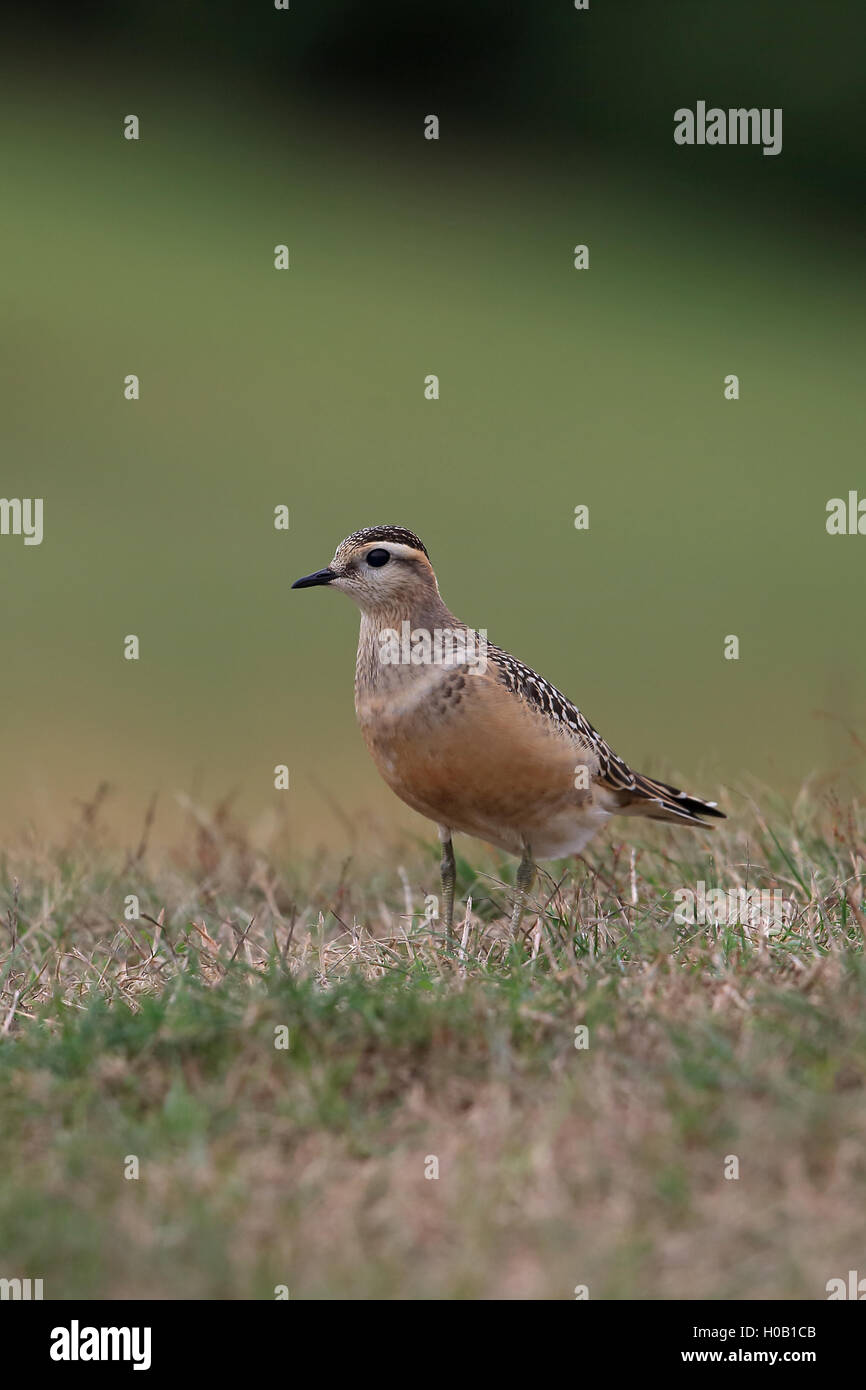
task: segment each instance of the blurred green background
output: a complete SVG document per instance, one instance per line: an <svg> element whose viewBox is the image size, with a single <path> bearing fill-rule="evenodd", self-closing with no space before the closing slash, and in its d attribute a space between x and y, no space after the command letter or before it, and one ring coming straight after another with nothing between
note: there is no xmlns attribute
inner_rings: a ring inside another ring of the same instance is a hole
<svg viewBox="0 0 866 1390"><path fill-rule="evenodd" d="M345 534L378 521L407 524L426 541L449 606L560 685L625 757L646 771L681 775L698 794L744 790L753 774L790 793L812 774L859 778L865 660L862 616L866 538L826 535L826 500L866 486L863 453L862 159L853 147L865 21L859 5L732 4L696 15L694 4L523 7L292 2L289 12L224 4L96 6L72 17L58 4L21 18L4 45L1 106L5 130L3 496L45 498L45 541L37 548L0 536L4 636L2 829L52 833L103 780L113 787L111 826L132 834L158 791L157 836L175 832L178 791L207 802L236 788L238 810L256 827L284 818L301 841L375 836L390 822L424 829L379 783L354 724L352 690L357 611L338 594L289 592L292 579L326 563ZM784 150L774 159L753 148L675 148L672 111L697 102L784 108ZM289 764L291 791L273 790L274 764ZM125 634L140 636L141 661L123 660ZM427 112L441 117L440 141L422 138ZM291 270L273 269L275 244L289 244ZM574 244L589 244L590 270L573 269ZM739 374L741 400L723 399L725 374ZM140 116L140 141L123 139L125 114ZM273 508L290 506L291 530L274 531ZM740 636L740 661L723 660L724 637ZM124 400L126 374L140 375L141 400ZM426 374L440 375L441 400L424 400ZM590 531L573 529L576 504L590 506Z"/></svg>

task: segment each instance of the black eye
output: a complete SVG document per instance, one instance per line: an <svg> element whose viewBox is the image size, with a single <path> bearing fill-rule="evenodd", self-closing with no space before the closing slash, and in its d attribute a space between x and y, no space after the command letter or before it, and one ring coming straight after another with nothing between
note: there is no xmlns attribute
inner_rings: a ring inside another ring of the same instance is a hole
<svg viewBox="0 0 866 1390"><path fill-rule="evenodd" d="M366 558L369 565L377 568L385 565L391 557L390 552L383 548L375 548L368 553Z"/></svg>

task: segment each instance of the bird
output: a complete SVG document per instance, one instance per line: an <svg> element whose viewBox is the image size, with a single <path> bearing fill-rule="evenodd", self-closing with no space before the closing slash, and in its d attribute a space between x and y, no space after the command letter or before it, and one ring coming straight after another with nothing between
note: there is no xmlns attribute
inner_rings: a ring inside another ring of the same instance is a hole
<svg viewBox="0 0 866 1390"><path fill-rule="evenodd" d="M633 770L614 752L576 706L541 675L456 618L443 601L426 545L407 527L389 524L361 528L341 542L328 566L294 581L293 589L323 586L344 592L361 610L355 677L355 711L365 743L382 778L403 802L437 825L441 849L440 870L445 929L452 939L456 872L452 838L455 831L477 838L519 858L510 924L512 940L517 937L540 860L578 854L613 815L636 816L682 825L708 827L712 818L725 818L718 806Z"/></svg>

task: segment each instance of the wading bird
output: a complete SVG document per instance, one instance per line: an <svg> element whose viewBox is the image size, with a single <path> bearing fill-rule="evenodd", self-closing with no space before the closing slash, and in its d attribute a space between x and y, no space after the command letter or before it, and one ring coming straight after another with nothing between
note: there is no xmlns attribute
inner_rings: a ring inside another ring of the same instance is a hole
<svg viewBox="0 0 866 1390"><path fill-rule="evenodd" d="M293 589L324 585L347 593L362 610L355 676L355 708L362 733L381 776L405 803L437 824L442 847L441 878L446 929L452 931L455 883L452 831L470 834L520 858L511 927L516 934L534 877L536 860L578 853L612 815L641 816L677 824L706 825L702 817L724 817L715 805L629 769L572 703L539 674L459 621L444 604L426 548L415 534L401 526L383 525L359 530L340 543L329 566L294 582Z"/></svg>

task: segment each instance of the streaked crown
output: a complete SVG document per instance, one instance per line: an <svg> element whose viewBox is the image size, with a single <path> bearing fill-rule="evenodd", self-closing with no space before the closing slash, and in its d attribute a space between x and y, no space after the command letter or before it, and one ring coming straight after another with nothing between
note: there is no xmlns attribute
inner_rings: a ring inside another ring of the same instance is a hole
<svg viewBox="0 0 866 1390"><path fill-rule="evenodd" d="M345 539L338 548L338 552L353 550L373 542L385 542L389 541L404 545L419 551L429 558L428 550L418 536L407 528L397 525L385 524L363 528Z"/></svg>

